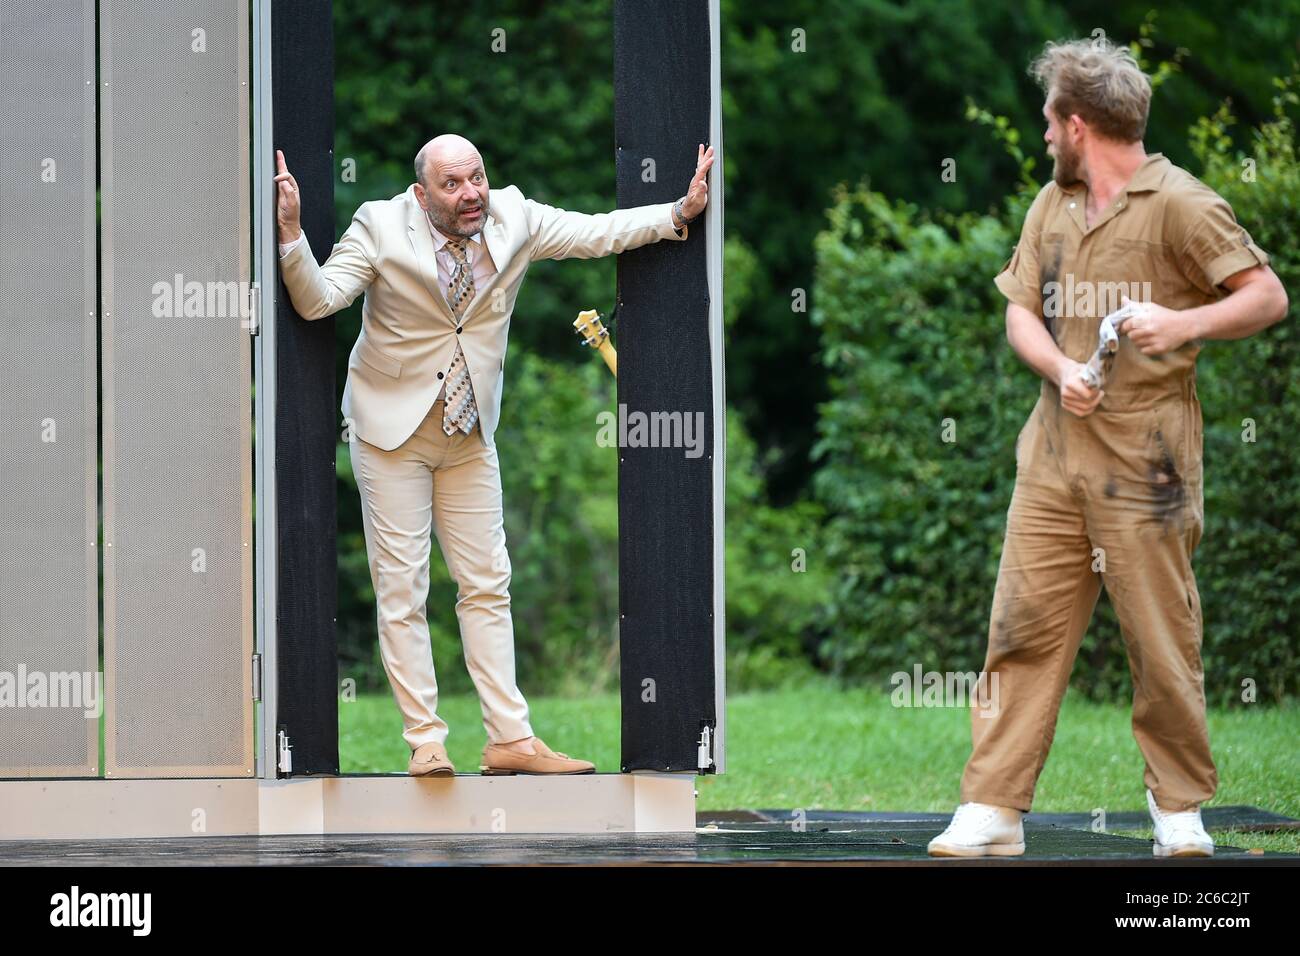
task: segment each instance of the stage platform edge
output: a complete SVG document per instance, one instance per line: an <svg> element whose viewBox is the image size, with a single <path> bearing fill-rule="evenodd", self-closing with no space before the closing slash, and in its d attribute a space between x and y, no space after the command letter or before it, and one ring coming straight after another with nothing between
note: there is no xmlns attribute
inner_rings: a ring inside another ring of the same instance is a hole
<svg viewBox="0 0 1300 956"><path fill-rule="evenodd" d="M693 832L696 826L695 775L637 772L562 776L486 776L462 773L450 778L416 778L401 774L323 776L272 780L248 779L64 779L0 780L0 840L51 839L118 839L223 836L421 833L524 834L672 833Z"/></svg>

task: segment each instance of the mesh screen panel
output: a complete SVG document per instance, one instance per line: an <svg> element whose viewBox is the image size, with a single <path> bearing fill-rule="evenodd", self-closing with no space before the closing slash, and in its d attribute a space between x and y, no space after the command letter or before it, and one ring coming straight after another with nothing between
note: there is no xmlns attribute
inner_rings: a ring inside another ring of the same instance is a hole
<svg viewBox="0 0 1300 956"><path fill-rule="evenodd" d="M248 10L246 0L100 0L103 332L105 724L106 774L114 776L247 776L253 769L250 659L252 651L251 394L250 340L230 285L249 280Z"/></svg>
<svg viewBox="0 0 1300 956"><path fill-rule="evenodd" d="M97 773L97 642L96 461L94 0L0 0L0 335L0 419L7 430L0 449L0 679L0 777L83 776Z"/></svg>

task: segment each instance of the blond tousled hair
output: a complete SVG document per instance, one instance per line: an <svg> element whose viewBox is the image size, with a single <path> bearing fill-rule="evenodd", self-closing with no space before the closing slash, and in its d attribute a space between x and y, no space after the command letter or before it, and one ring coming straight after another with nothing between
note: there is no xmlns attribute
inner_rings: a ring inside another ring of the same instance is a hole
<svg viewBox="0 0 1300 956"><path fill-rule="evenodd" d="M1028 70L1052 99L1048 107L1062 120L1076 113L1093 129L1106 138L1128 143L1140 141L1145 133L1152 89L1149 77L1143 72L1127 47L1114 45L1104 36L1061 43L1048 42Z"/></svg>

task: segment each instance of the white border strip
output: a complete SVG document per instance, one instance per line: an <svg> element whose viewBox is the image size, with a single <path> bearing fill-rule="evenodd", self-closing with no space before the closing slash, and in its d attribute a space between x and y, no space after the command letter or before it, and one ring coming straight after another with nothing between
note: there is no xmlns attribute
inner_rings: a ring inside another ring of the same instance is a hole
<svg viewBox="0 0 1300 956"><path fill-rule="evenodd" d="M253 148L252 167L254 182L253 225L254 252L259 293L257 306L259 330L255 339L256 515L255 546L256 572L255 598L256 614L256 649L262 660L261 699L257 706L261 746L255 747L256 777L274 779L277 775L277 665L276 642L278 553L277 548L275 444L276 370L276 307L278 246L273 214L273 138L271 0L253 0Z"/></svg>
<svg viewBox="0 0 1300 956"><path fill-rule="evenodd" d="M712 363L714 446L713 451L713 593L715 704L717 718L714 741L714 761L718 774L725 771L726 722L725 569L726 408L724 373L723 258L724 217L723 190L725 165L722 127L720 43L720 0L709 0L710 51L710 140L715 152L714 166L711 170L710 195L705 224L708 253L707 271L710 302L709 326Z"/></svg>

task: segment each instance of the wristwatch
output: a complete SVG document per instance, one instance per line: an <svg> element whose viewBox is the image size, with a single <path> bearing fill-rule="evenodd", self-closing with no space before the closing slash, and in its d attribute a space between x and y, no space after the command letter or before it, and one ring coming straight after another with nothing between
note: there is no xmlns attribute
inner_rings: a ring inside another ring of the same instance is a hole
<svg viewBox="0 0 1300 956"><path fill-rule="evenodd" d="M699 214L689 219L684 216L683 207L683 199L679 199L674 203L673 211L676 217L682 221L683 225L687 225L699 218Z"/></svg>

